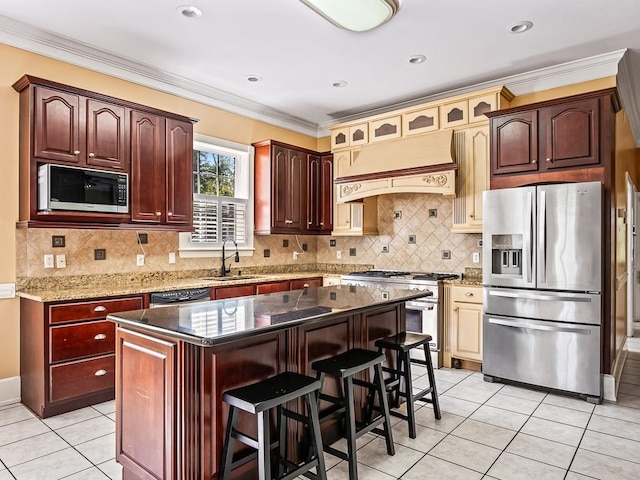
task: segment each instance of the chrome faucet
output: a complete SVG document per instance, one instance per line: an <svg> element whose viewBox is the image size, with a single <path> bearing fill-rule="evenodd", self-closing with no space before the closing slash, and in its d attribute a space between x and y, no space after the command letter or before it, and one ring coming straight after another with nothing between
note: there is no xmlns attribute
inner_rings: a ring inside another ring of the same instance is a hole
<svg viewBox="0 0 640 480"><path fill-rule="evenodd" d="M236 257L234 259L237 264L240 260L237 243L231 239L224 239L222 246L222 263L220 272L220 276L224 277L226 274L231 272L231 267L226 267L225 262L226 259L232 256ZM235 254L229 255L227 258L225 255L225 244L229 241L233 242L235 249Z"/></svg>

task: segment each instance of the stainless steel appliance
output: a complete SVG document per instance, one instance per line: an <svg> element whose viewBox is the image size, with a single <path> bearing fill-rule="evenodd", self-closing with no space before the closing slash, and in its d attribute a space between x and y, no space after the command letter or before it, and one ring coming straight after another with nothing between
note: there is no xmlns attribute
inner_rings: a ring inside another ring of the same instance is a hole
<svg viewBox="0 0 640 480"><path fill-rule="evenodd" d="M385 270L369 270L371 271L355 272L342 276L341 283L348 285L366 286L383 290L387 288L398 288L423 291L429 295L406 303L406 327L407 331L430 334L433 339L430 343L433 367L440 368L443 362L443 313L440 304L443 280L460 278L460 274L450 273L419 273ZM411 354L412 360L418 363L425 362L424 351L420 349L412 349Z"/></svg>
<svg viewBox="0 0 640 480"><path fill-rule="evenodd" d="M179 304L203 302L210 301L210 288L194 288L190 289L174 290L159 292L150 293L150 308Z"/></svg>
<svg viewBox="0 0 640 480"><path fill-rule="evenodd" d="M129 213L128 194L128 177L126 173L50 164L43 164L38 167L38 211L56 210L113 213Z"/></svg>
<svg viewBox="0 0 640 480"><path fill-rule="evenodd" d="M581 183L557 184L488 191L484 192L483 257L484 308L483 323L483 371L487 380L503 379L576 393L598 402L601 395L602 251L603 243L602 218L602 185L599 181Z"/></svg>

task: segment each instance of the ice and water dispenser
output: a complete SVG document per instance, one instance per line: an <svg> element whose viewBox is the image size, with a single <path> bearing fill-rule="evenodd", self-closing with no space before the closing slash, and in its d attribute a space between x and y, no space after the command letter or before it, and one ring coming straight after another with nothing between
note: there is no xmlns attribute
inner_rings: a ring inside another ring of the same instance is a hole
<svg viewBox="0 0 640 480"><path fill-rule="evenodd" d="M492 274L497 275L501 275L522 276L523 234L511 234L509 235L492 235L491 241L492 257Z"/></svg>

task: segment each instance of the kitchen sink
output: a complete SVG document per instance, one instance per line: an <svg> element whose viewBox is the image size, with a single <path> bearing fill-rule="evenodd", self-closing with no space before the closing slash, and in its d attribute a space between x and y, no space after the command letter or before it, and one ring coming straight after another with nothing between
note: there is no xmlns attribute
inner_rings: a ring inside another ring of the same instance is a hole
<svg viewBox="0 0 640 480"><path fill-rule="evenodd" d="M202 277L198 280L217 281L232 281L252 279L262 278L258 276L246 275L239 275L233 276L229 275L230 276L218 276Z"/></svg>

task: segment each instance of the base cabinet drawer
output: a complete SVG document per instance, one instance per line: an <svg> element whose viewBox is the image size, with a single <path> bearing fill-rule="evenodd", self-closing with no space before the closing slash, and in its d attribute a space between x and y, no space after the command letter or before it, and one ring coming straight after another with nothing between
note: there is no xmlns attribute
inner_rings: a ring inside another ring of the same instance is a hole
<svg viewBox="0 0 640 480"><path fill-rule="evenodd" d="M144 308L142 296L133 298L108 299L93 301L84 301L73 303L58 304L49 306L49 320L50 324L72 321L91 319L105 318L108 314L121 311L135 310Z"/></svg>
<svg viewBox="0 0 640 480"><path fill-rule="evenodd" d="M105 356L92 359L73 362L52 366L50 368L50 402L60 401L112 388L115 386L115 354Z"/></svg>
<svg viewBox="0 0 640 480"><path fill-rule="evenodd" d="M115 324L110 321L98 321L69 325L52 327L50 330L50 359L51 363L71 360L86 357L111 353L115 353Z"/></svg>

